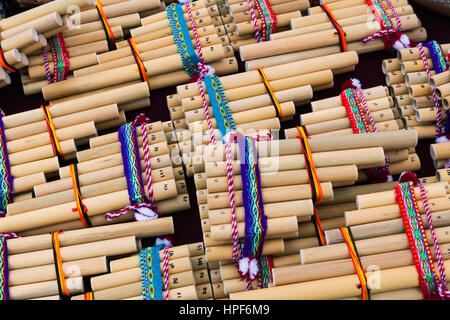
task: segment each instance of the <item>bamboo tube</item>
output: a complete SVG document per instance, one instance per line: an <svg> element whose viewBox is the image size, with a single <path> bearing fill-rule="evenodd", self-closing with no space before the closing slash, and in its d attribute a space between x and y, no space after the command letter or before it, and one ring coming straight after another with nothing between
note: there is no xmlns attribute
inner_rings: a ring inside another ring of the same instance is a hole
<svg viewBox="0 0 450 320"><path fill-rule="evenodd" d="M360 225L352 226L351 231L355 240L365 239L400 233L404 232L404 226L401 218L399 219L393 219L386 221L370 223ZM450 219L450 210L436 211L432 213L433 227L439 227L449 225ZM327 230L325 233L328 245L329 244L344 242L339 230ZM429 228L427 217L422 214L422 218L425 228ZM434 203L438 202L437 199Z"/></svg>
<svg viewBox="0 0 450 320"><path fill-rule="evenodd" d="M56 275L55 267L52 263L51 265L46 265L35 267L11 270L9 273L9 286L16 286L47 281L56 280L57 276ZM64 262L62 265L62 269L64 274L64 278L68 278L76 276L88 276L108 272L106 256L101 256L87 259Z"/></svg>
<svg viewBox="0 0 450 320"><path fill-rule="evenodd" d="M279 27L281 28L288 27L290 23L291 19L293 19L301 17L301 13L298 11L290 11L292 12L280 13L282 14L277 14L277 28ZM236 23L235 26L236 34L239 36L244 36L253 34L254 31L253 26L253 21L250 19L244 22ZM259 25L262 21L263 20L257 18L258 24ZM294 5L297 2L293 1L290 5Z"/></svg>
<svg viewBox="0 0 450 320"><path fill-rule="evenodd" d="M10 300L23 300L42 297L45 297L59 294L58 283L55 279L50 281L48 281L9 287L9 296ZM68 279L67 289L68 289L70 295L75 295L84 292L84 286L82 277L76 277Z"/></svg>
<svg viewBox="0 0 450 320"><path fill-rule="evenodd" d="M292 283L297 283L317 280L352 274L354 273L354 267L350 259L337 260L301 265L278 268L273 269L274 279L274 286L280 286ZM361 265L364 270L370 270L370 266L378 266L378 269L385 269L408 266L414 264L413 258L409 249L371 255L361 257ZM449 243L442 244L441 251L443 254L443 258L447 260L449 258L445 248L449 248ZM434 248L432 248L433 256L434 258Z"/></svg>
<svg viewBox="0 0 450 320"><path fill-rule="evenodd" d="M319 56L323 56L329 54L335 54L340 52L340 47L337 43L336 45L329 45L322 47L293 52L285 54L279 54L272 56L252 59L245 62L246 70L251 70L255 68L264 67L276 66L281 64L288 63ZM355 51L359 54L381 50L384 48L384 42L380 39L375 39L365 44L360 41L347 42L348 51ZM410 39L418 42L425 41L427 37L426 30L423 28L419 28L405 32Z"/></svg>
<svg viewBox="0 0 450 320"><path fill-rule="evenodd" d="M419 49L417 48L408 48L406 49L402 49L397 51L397 57L399 62L402 63L408 61L421 59L421 55ZM441 44L441 47L444 52L447 52L450 48L450 44ZM430 53L428 48L424 47L423 50L427 58L430 58Z"/></svg>
<svg viewBox="0 0 450 320"><path fill-rule="evenodd" d="M137 84L93 95L62 103L54 104L49 110L53 118L86 110L114 103L118 104L129 101L132 101L149 96L149 90L147 84L143 83ZM41 109L35 109L28 111L19 113L3 117L4 125L6 129L26 124L44 120L44 116Z"/></svg>
<svg viewBox="0 0 450 320"><path fill-rule="evenodd" d="M442 181L449 182L450 184L450 171L447 167L446 169L442 169L436 170L436 178L439 180L437 181Z"/></svg>
<svg viewBox="0 0 450 320"><path fill-rule="evenodd" d="M326 2L331 10L335 10L340 9L347 8L358 5L366 4L365 1L359 0L351 0L349 1L344 1L346 2L338 1L331 3L328 1ZM322 14L323 12L322 10L317 7L312 7L308 9L308 13L309 15ZM394 8L408 4L407 0L395 0L391 2L391 3ZM384 0L382 4L385 4Z"/></svg>
<svg viewBox="0 0 450 320"><path fill-rule="evenodd" d="M19 25L13 28L7 29L1 29L5 31L0 32L0 39L6 39L12 37L24 31L28 30L32 28L36 30L38 34L39 33L45 33L51 30L62 26L63 22L61 16L58 12L53 12L48 14Z"/></svg>
<svg viewBox="0 0 450 320"><path fill-rule="evenodd" d="M369 255L389 252L407 249L410 249L406 234L402 233L393 235L355 241L355 245L360 256L364 256ZM345 244L341 243L342 244L334 244L323 247L317 247L304 249L300 250L301 263L305 264L349 258L348 250ZM436 235L439 243L448 243L448 236L444 233L449 231L449 227L441 227L435 229ZM432 241L431 235L429 230L425 231L428 241Z"/></svg>
<svg viewBox="0 0 450 320"><path fill-rule="evenodd" d="M21 49L34 43L38 41L39 41L38 33L37 32L34 28L30 28L30 29L25 30L9 38L1 40L2 49L6 52L11 50L15 48L16 49Z"/></svg>
<svg viewBox="0 0 450 320"><path fill-rule="evenodd" d="M94 75L79 77L67 80L63 82L54 83L44 87L42 91L45 99L49 100L73 94L87 91L139 79L139 75L134 64L97 73ZM144 61L148 76L155 76L164 73L182 69L181 59L179 55L174 55L166 57L160 58L148 61ZM204 58L207 63L219 60L224 57L224 51L222 45L214 45L203 49ZM75 85L80 89L73 90Z"/></svg>
<svg viewBox="0 0 450 320"><path fill-rule="evenodd" d="M232 258L233 245L223 245L225 246L207 247L205 251L206 258L208 262L221 261L231 260ZM284 249L284 243L283 239L269 239L264 242L263 255L279 255L283 253Z"/></svg>
<svg viewBox="0 0 450 320"><path fill-rule="evenodd" d="M434 88L435 88L440 85L450 82L450 72L447 71L442 73L433 75L428 81L431 87Z"/></svg>
<svg viewBox="0 0 450 320"><path fill-rule="evenodd" d="M246 61L254 59L304 50L338 44L339 39L332 36L335 30L326 30L303 35L275 40L268 42L255 45L248 45L240 48L240 56L243 61ZM380 26L376 23L369 28L366 23L349 26L345 27L346 37L348 42L360 40L380 30ZM399 16L404 31L415 29L420 27L418 18L414 15ZM396 27L396 22L394 22L394 27Z"/></svg>

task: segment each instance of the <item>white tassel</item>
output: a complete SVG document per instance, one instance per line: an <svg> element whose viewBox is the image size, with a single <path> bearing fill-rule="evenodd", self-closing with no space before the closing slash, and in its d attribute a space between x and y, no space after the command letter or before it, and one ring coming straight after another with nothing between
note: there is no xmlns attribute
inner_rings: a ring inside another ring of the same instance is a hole
<svg viewBox="0 0 450 320"><path fill-rule="evenodd" d="M399 40L406 46L404 47L409 47L410 45L410 41L409 37L405 34L403 34L401 35Z"/></svg>
<svg viewBox="0 0 450 320"><path fill-rule="evenodd" d="M405 48L404 44L400 41L396 41L393 45L393 47L397 50L403 49Z"/></svg>
<svg viewBox="0 0 450 320"><path fill-rule="evenodd" d="M245 275L249 272L249 258L247 257L243 257L245 258L241 258L238 263L238 266L240 274Z"/></svg>
<svg viewBox="0 0 450 320"><path fill-rule="evenodd" d="M362 87L360 80L356 78L351 78L352 84L352 85L358 89L361 89Z"/></svg>
<svg viewBox="0 0 450 320"><path fill-rule="evenodd" d="M155 246L162 244L164 244L164 247L171 247L173 245L171 241L169 239L165 238L156 238L155 242Z"/></svg>
<svg viewBox="0 0 450 320"><path fill-rule="evenodd" d="M253 258L250 262L250 268L249 266L250 272L250 274L249 275L251 280L254 280L258 274L259 270L258 262L256 258Z"/></svg>
<svg viewBox="0 0 450 320"><path fill-rule="evenodd" d="M156 219L158 216L154 211L149 208L145 207L140 208L136 209L135 208L134 216L136 221L144 221Z"/></svg>
<svg viewBox="0 0 450 320"><path fill-rule="evenodd" d="M450 140L450 139L448 139L444 134L443 136L436 138L436 143L449 142Z"/></svg>
<svg viewBox="0 0 450 320"><path fill-rule="evenodd" d="M393 182L393 176L392 175L388 175L387 178L387 182Z"/></svg>
<svg viewBox="0 0 450 320"><path fill-rule="evenodd" d="M215 70L212 66L208 65L206 65L206 67L208 71L205 73L210 76L213 75L214 75L215 71Z"/></svg>

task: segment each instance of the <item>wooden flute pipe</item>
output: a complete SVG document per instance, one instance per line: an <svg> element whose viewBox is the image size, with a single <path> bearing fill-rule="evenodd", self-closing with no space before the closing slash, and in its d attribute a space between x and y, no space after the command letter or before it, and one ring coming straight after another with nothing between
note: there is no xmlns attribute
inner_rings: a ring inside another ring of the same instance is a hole
<svg viewBox="0 0 450 320"><path fill-rule="evenodd" d="M392 235L373 238L360 240L355 240L355 245L359 255L362 256L389 252L401 250L410 249L406 233L401 233ZM348 250L345 243L340 243L336 244L331 244L324 247L318 247L303 249L300 250L301 264L305 264L343 259L350 258ZM449 242L447 233L450 227L446 226L435 229L437 239L439 243L447 243ZM426 236L430 244L433 241L429 230L425 230Z"/></svg>
<svg viewBox="0 0 450 320"><path fill-rule="evenodd" d="M138 267L117 272L115 272L91 278L91 287L94 292L98 291L112 288L141 281L141 269L138 265ZM189 270L183 272L175 273L176 274L169 272L169 288L174 289L187 286L194 285L196 284L193 272L190 268ZM161 262L161 274L163 274L163 266Z"/></svg>
<svg viewBox="0 0 450 320"><path fill-rule="evenodd" d="M305 16L301 17L292 19L290 24L292 30L284 32L276 37L272 36L271 39L278 39L287 37L330 29L334 29L333 24L329 20L319 24L312 25L293 28L293 23L301 24L302 18L307 18L311 16ZM338 22L341 27L344 27L364 23L374 23L376 18L375 17L368 6L365 6L363 13L359 14L352 15L351 17L342 18L338 18L337 22ZM398 16L410 15L414 13L413 9L410 5L396 8L396 12ZM392 13L388 13L389 16L393 17ZM300 20L300 22L293 22L296 21Z"/></svg>
<svg viewBox="0 0 450 320"><path fill-rule="evenodd" d="M2 49L6 52L7 52L13 49L21 49L38 41L39 41L39 38L38 33L35 28L31 28L18 33L18 34L6 39L2 39L1 43Z"/></svg>
<svg viewBox="0 0 450 320"><path fill-rule="evenodd" d="M363 209L395 204L397 203L395 197L395 193L392 187L391 189L385 191L373 193L362 194L356 196L356 202L358 209ZM446 195L448 189L449 191L449 186L447 182L437 182L435 183L428 183L424 185L425 190L428 197L441 197ZM416 199L421 200L422 198L421 193L419 187L414 187L414 195Z"/></svg>
<svg viewBox="0 0 450 320"><path fill-rule="evenodd" d="M245 62L245 69L250 70L261 67L269 67L297 61L325 55L334 54L341 52L340 46L336 44L334 45L328 45L324 47L319 47L283 54L278 54L273 56L258 58L253 58ZM347 42L347 47L348 51L355 51L359 54L361 54L383 50L384 46L382 39L375 39L365 44L358 40L358 41ZM418 28L404 33L412 40L418 42L425 41L427 38L427 31L423 28ZM290 37L285 39L292 38Z"/></svg>
<svg viewBox="0 0 450 320"><path fill-rule="evenodd" d="M309 183L308 174L306 170L288 170L286 171L282 171L275 174L273 172L265 173L261 173L260 179L262 188L284 186L290 185L305 184ZM317 169L317 174L320 182L339 182L356 181L358 171L356 165L349 165L347 166L339 166ZM221 177L207 178L207 188L209 193L224 192L228 190L225 176ZM235 190L242 190L242 180L241 176L234 176L234 186ZM335 174L337 169L339 173Z"/></svg>
<svg viewBox="0 0 450 320"><path fill-rule="evenodd" d="M277 16L282 13L286 12L299 11L303 11L311 7L307 0L292 1L282 0L271 0L270 5L272 10ZM239 3L229 4L229 11L231 16L233 16L237 13L249 11L249 7L247 2L243 1L239 1ZM255 13L259 19L260 17L259 13L255 9Z"/></svg>
<svg viewBox="0 0 450 320"><path fill-rule="evenodd" d="M274 286L280 286L293 283L298 283L354 274L355 271L351 259L345 259L322 262L284 267L278 267L273 269L274 282ZM377 266L379 270L415 265L410 249L384 253L369 255L360 258L363 270L370 271L371 266ZM442 253L443 259L447 260L450 258L447 251L450 246L448 243L441 243L440 248ZM434 259L435 259L434 247L430 248Z"/></svg>
<svg viewBox="0 0 450 320"><path fill-rule="evenodd" d="M71 57L67 60L69 60L69 72L77 69L84 68L97 64L97 56L95 52L84 55L82 55L75 57ZM46 67L43 65L35 65L28 68L29 75L31 79L40 79L45 78L46 74ZM54 68L54 62L49 62L48 66L52 71Z"/></svg>
<svg viewBox="0 0 450 320"><path fill-rule="evenodd" d="M395 132L379 132L362 135L353 135L355 134L346 135L345 138L328 136L324 137L310 137L309 142L311 152L317 152L345 150L360 148L381 147L386 151L397 150L404 148L413 147L417 145L417 133L412 130L400 130ZM256 147L258 151L263 157L302 154L302 149L298 139L289 139L287 140L263 141L256 142ZM203 154L205 162L220 161L225 161L225 149L223 144L205 146ZM231 149L235 160L239 158L238 145L233 144Z"/></svg>
<svg viewBox="0 0 450 320"><path fill-rule="evenodd" d="M401 66L401 70L404 76L408 73L414 72L425 71L425 68L424 63L422 59L417 59L419 60L410 60L402 62ZM434 66L432 61L429 57L427 60L428 66L430 70L434 70Z"/></svg>
<svg viewBox="0 0 450 320"><path fill-rule="evenodd" d="M113 256L123 254L137 253L140 249L140 240L137 240L134 235L125 237L115 237L114 235L110 235L108 240L92 241L86 240L79 244L67 246L62 246L60 250L62 262L66 262L71 261L92 258L102 256ZM8 257L8 264L9 270L14 270L48 265L54 263L53 256L53 251L50 246L50 249L38 250L15 254L10 254Z"/></svg>
<svg viewBox="0 0 450 320"><path fill-rule="evenodd" d="M302 1L304 4L304 0L298 0L294 1L290 1L285 3L278 4L271 7L273 12L277 15L277 20L279 15L287 13L296 12L300 10L298 8L302 6ZM250 14L248 7L248 3L241 2L241 6L247 5L247 8L243 7L236 11L231 13L227 16L230 18L225 20L228 21L223 23L232 23L236 24L252 20L251 19ZM259 12L255 9L255 14L257 19L261 19ZM289 22L285 25L289 27ZM279 26L277 23L277 30Z"/></svg>
<svg viewBox="0 0 450 320"><path fill-rule="evenodd" d="M54 280L57 280L57 277L54 264L11 270L9 273L8 278L9 286L11 287ZM90 276L108 272L107 260L106 256L97 257L72 261L62 263L62 269L64 277L68 283L73 276Z"/></svg>
<svg viewBox="0 0 450 320"><path fill-rule="evenodd" d="M437 118L437 112L435 107L429 107L431 108L426 108L415 110L414 114L416 119L418 123L422 123L425 124L434 122ZM441 119L444 120L447 118L446 112L441 108Z"/></svg>
<svg viewBox="0 0 450 320"><path fill-rule="evenodd" d="M23 285L15 286L9 288L9 300L23 300L32 299L56 295L60 294L57 280L51 280L47 281ZM75 277L67 279L68 284L67 288L70 295L75 295L83 293L85 289L82 277Z"/></svg>
<svg viewBox="0 0 450 320"><path fill-rule="evenodd" d="M285 186L281 187L263 188L262 191L262 195L265 203L271 203L283 201L289 201L311 199L311 192L309 183L303 185ZM210 209L216 209L229 208L230 205L228 193L220 193L208 194L207 198ZM325 183L321 183L324 201L332 200L333 196L331 183L327 182ZM237 191L235 195L236 202L236 206L243 206L242 191ZM284 194L278 196L278 198L271 194L273 192L283 192Z"/></svg>
<svg viewBox="0 0 450 320"><path fill-rule="evenodd" d="M302 200L281 202L268 204L264 206L264 211L265 215L269 218L283 217L287 216L308 217L312 216L313 210L312 200L308 199L309 200ZM231 221L231 209L218 209L214 210L209 210L208 215L211 225L216 225L225 224ZM245 220L244 207L236 207L236 218L237 222L242 222Z"/></svg>
<svg viewBox="0 0 450 320"><path fill-rule="evenodd" d="M63 128L91 121L98 122L111 120L119 117L119 112L117 104L112 104L89 110L64 116L52 118L53 126L57 129ZM19 127L10 128L5 130L5 135L6 141L11 141L42 133L47 132L46 120L32 123Z"/></svg>
<svg viewBox="0 0 450 320"><path fill-rule="evenodd" d="M299 51L339 44L339 39L333 35L336 30L326 30L287 38L273 40L268 42L248 45L239 48L241 60L246 61L271 56ZM370 27L365 23L345 27L346 38L348 42L361 40L381 30L379 23L375 22ZM403 30L408 31L420 27L420 22L416 15L413 14L399 17ZM394 23L394 28L398 27L395 20Z"/></svg>
<svg viewBox="0 0 450 320"><path fill-rule="evenodd" d="M390 235L404 232L404 226L401 218L384 221L352 226L351 229L354 240L358 240ZM435 204L439 206L432 214L433 227L442 227L450 225L450 204L446 205L449 209L440 210L442 206L439 202L448 202L448 198L438 198L432 201ZM337 228L333 230L326 230L325 235L327 240L327 244L340 243L344 241L340 232ZM422 217L424 228L429 228L428 220L425 214L422 214Z"/></svg>
<svg viewBox="0 0 450 320"><path fill-rule="evenodd" d="M97 89L117 84L140 79L140 75L134 64L96 73L95 75L90 75L69 79L63 82L54 83L43 87L42 91L45 98L49 100L69 95ZM169 72L178 70L183 68L181 58L178 54L166 57L160 58L148 61L144 61L144 65L147 70L147 76L154 76ZM219 44L204 48L203 52L205 60L207 63L219 60L225 55L222 45ZM75 91L73 86L78 86Z"/></svg>
<svg viewBox="0 0 450 320"><path fill-rule="evenodd" d="M349 118L345 110L345 107L341 107L337 107L314 112L306 113L300 115L300 120L302 125L306 125L318 123L333 120L344 118ZM388 109L394 106L393 98L389 96L375 99L367 100L367 105L370 112L375 112Z"/></svg>
<svg viewBox="0 0 450 320"><path fill-rule="evenodd" d="M420 52L418 48L404 48L406 49L401 49L397 51L397 58L400 64L407 61L416 60L421 60L421 56ZM440 44L441 48L445 54L450 48L450 43L446 43L448 44ZM423 50L427 58L430 58L430 52L428 48L423 46Z"/></svg>
<svg viewBox="0 0 450 320"><path fill-rule="evenodd" d="M333 70L358 64L358 56L356 52L351 51L349 52L339 53L292 63L285 64L274 67L269 67L264 69L264 72L269 82L276 80L329 69ZM258 72L254 70L229 76L219 77L224 90L242 87L261 83L261 79ZM196 85L188 84L181 86L177 86L177 92L180 98L187 98L201 95ZM202 87L206 90L205 86Z"/></svg>
<svg viewBox="0 0 450 320"><path fill-rule="evenodd" d="M46 208L30 211L3 219L0 229L9 230L9 232L19 232L38 228L79 219L77 212L73 212L74 203L71 202ZM119 191L86 199L84 201L85 206L89 208L88 215L93 216L108 212L113 212L130 204L127 190ZM175 181L170 182L172 183L161 182L161 190L155 190L155 197L157 193L165 194L167 190L176 190ZM146 195L149 193L145 187ZM41 215L45 215L43 220Z"/></svg>
<svg viewBox="0 0 450 320"><path fill-rule="evenodd" d="M57 192L42 196L38 196L34 198L24 201L8 204L8 215L13 215L29 211L69 202L75 200L75 196L73 190L66 190L66 191ZM90 184L81 186L80 189L83 199L98 195L116 191L124 189L123 180L119 178L123 177L123 168L122 171L122 175L118 174L111 177L103 178L105 181ZM152 182L155 183L174 179L173 170L171 166L156 170L152 170ZM74 187L70 186L71 189Z"/></svg>
<svg viewBox="0 0 450 320"><path fill-rule="evenodd" d="M134 282L136 283L128 284L112 288L101 290L93 292L94 300L125 300L129 299L136 300L142 300L142 282ZM169 300L198 300L197 290L195 285L190 285L192 286L183 287L169 290ZM84 300L84 296L81 295L72 297L73 300ZM163 291L163 296L165 296L165 291Z"/></svg>
<svg viewBox="0 0 450 320"><path fill-rule="evenodd" d="M61 103L55 104L49 109L52 118L75 113L114 103L120 104L125 102L132 101L149 96L149 89L147 83L140 83L104 92ZM41 109L37 108L32 110L3 117L5 129L45 120L44 115Z"/></svg>
<svg viewBox="0 0 450 320"><path fill-rule="evenodd" d="M131 54L122 58L114 60L101 64L97 64L97 56L95 56L95 63L88 64L84 67L78 68L79 70L74 71L74 75L76 78L108 70L125 66L131 65L136 63L134 56ZM158 52L152 51L140 52L140 56L143 61L150 61L163 58L167 56L178 55L178 51L175 45L173 46L164 48ZM214 45L220 44L219 40L208 43L204 44L203 48ZM197 49L193 50L198 54Z"/></svg>
<svg viewBox="0 0 450 320"><path fill-rule="evenodd" d="M6 39L16 35L24 31L28 30L32 28L36 30L38 34L44 33L62 26L63 22L61 16L58 12L53 12L36 19L31 20L27 22L10 29L6 30L2 28L5 31L0 32L0 39Z"/></svg>
<svg viewBox="0 0 450 320"><path fill-rule="evenodd" d="M339 1L331 3L330 2L326 2L328 6L331 10L336 10L340 9L354 7L352 6L364 5L368 6L365 0L350 0L348 1ZM308 14L311 15L319 14L323 14L323 10L317 6L315 6L308 9ZM407 5L409 1L405 0L393 0L395 1L391 1L391 3L394 8ZM387 4L385 1L381 1L387 8Z"/></svg>
<svg viewBox="0 0 450 320"><path fill-rule="evenodd" d="M443 84L450 82L450 72L448 71L442 73L433 75L428 81L431 87L434 88ZM450 45L449 46L450 48Z"/></svg>
<svg viewBox="0 0 450 320"><path fill-rule="evenodd" d="M128 14L149 10L161 7L161 2L156 0L147 1L137 0L131 0L127 1L123 1L118 3L103 6L103 10L106 18L113 18L118 16L122 16ZM70 22L74 24L82 24L91 22L99 20L98 10L94 8L76 13L70 16Z"/></svg>
<svg viewBox="0 0 450 320"><path fill-rule="evenodd" d="M205 252L206 258L208 262L225 261L232 260L233 245L221 245L223 246L206 247ZM284 239L268 239L264 244L262 255L279 255L283 254L284 248ZM237 254L240 255L240 252Z"/></svg>

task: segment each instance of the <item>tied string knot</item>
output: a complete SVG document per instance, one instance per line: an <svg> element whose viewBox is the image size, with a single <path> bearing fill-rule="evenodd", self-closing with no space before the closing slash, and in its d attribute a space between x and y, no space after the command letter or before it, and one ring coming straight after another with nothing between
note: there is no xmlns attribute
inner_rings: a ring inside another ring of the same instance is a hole
<svg viewBox="0 0 450 320"><path fill-rule="evenodd" d="M392 48L399 50L401 49L414 47L418 45L405 34L397 30L390 28L392 29L384 29L377 32L363 39L362 41L364 44L370 41L378 38L382 38L385 45L385 49Z"/></svg>
<svg viewBox="0 0 450 320"><path fill-rule="evenodd" d="M196 82L200 84L201 86L201 81L208 76L211 76L215 74L215 70L212 66L208 65L203 62L199 62L197 65L197 73L188 81L191 83Z"/></svg>
<svg viewBox="0 0 450 320"><path fill-rule="evenodd" d="M6 239L10 239L21 238L21 236L13 232L2 232L1 234L0 232L0 236Z"/></svg>

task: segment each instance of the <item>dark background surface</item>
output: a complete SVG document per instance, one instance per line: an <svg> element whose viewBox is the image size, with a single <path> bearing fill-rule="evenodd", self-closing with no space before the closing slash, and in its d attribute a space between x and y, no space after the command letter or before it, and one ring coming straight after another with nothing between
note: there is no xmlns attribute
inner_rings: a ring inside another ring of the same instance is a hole
<svg viewBox="0 0 450 320"><path fill-rule="evenodd" d="M383 59L397 57L395 52L378 51L373 53L360 55L359 63L354 72L339 75L334 77L334 88L314 93L313 101L333 96L339 95L341 84L350 78L358 78L361 82L364 89L380 85L385 85L385 78L381 70L381 63ZM202 234L193 178L187 178L187 183L191 205L191 210L174 214L175 233L174 238L176 245L202 241ZM46 103L43 99L42 95L24 96L19 74L11 74L12 85L0 89L0 106L7 115L37 108ZM441 43L450 43L450 18L445 16L436 14L412 3L417 15L426 29L428 36L427 40L435 40ZM170 119L166 103L166 96L176 92L175 86L150 92L151 106L147 109L127 113L127 118L130 122L139 112L144 112L150 117L151 121L166 121ZM434 140L420 140L416 150L421 160L421 170L416 173L421 177L434 175L435 171L429 153L429 146ZM299 125L299 115L311 111L309 104L298 108L294 120L282 123L282 129L288 128ZM244 71L242 67L240 71Z"/></svg>

